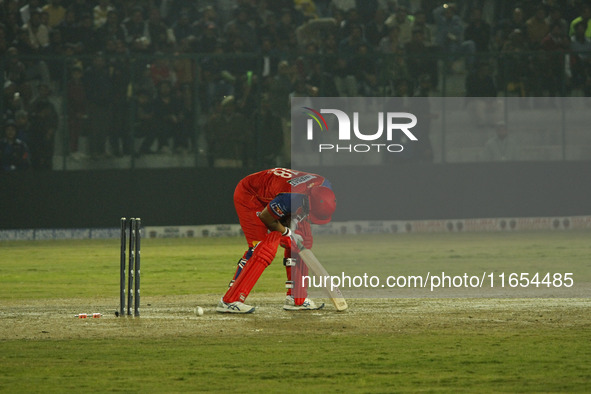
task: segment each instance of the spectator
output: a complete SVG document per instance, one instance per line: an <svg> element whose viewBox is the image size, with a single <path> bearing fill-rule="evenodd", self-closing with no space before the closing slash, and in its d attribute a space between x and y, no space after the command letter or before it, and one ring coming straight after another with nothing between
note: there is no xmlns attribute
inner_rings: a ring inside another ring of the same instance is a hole
<svg viewBox="0 0 591 394"><path fill-rule="evenodd" d="M582 89L585 97L591 97L591 39L585 36L586 27L584 22L581 21L575 25L575 33L571 38L571 42L570 46L571 50L571 61L572 79L573 87Z"/></svg>
<svg viewBox="0 0 591 394"><path fill-rule="evenodd" d="M414 15L414 19L412 27L412 31L420 30L423 34L423 40L426 46L431 47L434 45L434 37L432 29L427 23L427 19L426 14L423 10L418 10Z"/></svg>
<svg viewBox="0 0 591 394"><path fill-rule="evenodd" d="M201 65L201 79L200 83L201 89L199 90L200 96L200 102L201 110L204 114L208 115L214 112L215 108L219 105L224 97L234 95L234 86L230 81L222 76L218 62L211 59L205 59Z"/></svg>
<svg viewBox="0 0 591 394"><path fill-rule="evenodd" d="M244 45L242 50L249 52L256 50L258 41L255 30L251 25L249 9L243 6L237 8L235 18L226 24L224 28L224 32L229 42L235 42L239 37ZM293 28L295 32L295 25Z"/></svg>
<svg viewBox="0 0 591 394"><path fill-rule="evenodd" d="M179 124L175 129L173 138L175 151L177 153L186 154L190 152L191 146L194 146L194 140L192 132L193 119L194 115L193 108L193 97L191 85L187 84L182 84L179 88L180 113Z"/></svg>
<svg viewBox="0 0 591 394"><path fill-rule="evenodd" d="M17 129L13 120L9 120L5 122L4 129L4 134L2 139L0 139L0 163L3 170L7 172L21 170L26 170L30 168L30 153L27 144L17 138Z"/></svg>
<svg viewBox="0 0 591 394"><path fill-rule="evenodd" d="M148 33L150 38L151 44L151 49L154 51L164 51L170 48L170 46L174 44L173 40L170 39L168 32L168 28L161 18L160 11L156 8L151 8L148 23Z"/></svg>
<svg viewBox="0 0 591 394"><path fill-rule="evenodd" d="M123 21L122 25L125 37L125 41L129 48L134 52L144 52L148 50L150 46L150 40L148 26L144 19L142 7L135 7L132 11L130 16Z"/></svg>
<svg viewBox="0 0 591 394"><path fill-rule="evenodd" d="M541 83L542 88L547 92L550 97L554 97L563 92L565 84L565 56L570 46L570 41L564 33L560 23L556 23L550 27L550 31L541 42L541 48L545 51L545 55L539 67L540 71Z"/></svg>
<svg viewBox="0 0 591 394"><path fill-rule="evenodd" d="M391 95L395 95L399 81L404 81L405 88L409 87L408 81L412 80L407 64L405 53L403 48L397 48L396 51L386 58L382 68L382 78L386 87L385 93L386 92Z"/></svg>
<svg viewBox="0 0 591 394"><path fill-rule="evenodd" d="M434 156L433 148L430 139L431 121L438 116L432 113L431 108L431 103L429 98L430 92L433 87L431 83L429 75L425 74L419 77L418 87L413 99L409 103L409 111L417 117L417 119L421 119L413 129L413 134L418 138L414 143L413 155L411 159L421 162L433 162Z"/></svg>
<svg viewBox="0 0 591 394"><path fill-rule="evenodd" d="M456 6L453 4L445 4L433 10L433 15L436 22L436 42L442 52L448 56L448 61L452 62L447 64L447 71L451 71L452 63L455 62L459 56L466 56L466 65L470 68L475 50L475 45L473 41L464 41L464 27L460 18L456 13Z"/></svg>
<svg viewBox="0 0 591 394"><path fill-rule="evenodd" d="M324 68L320 59L317 59L312 62L312 64L310 68L310 72L306 78L306 83L311 86L315 86L319 88L318 95L320 97L338 97L339 94L334 81L334 76L326 70Z"/></svg>
<svg viewBox="0 0 591 394"><path fill-rule="evenodd" d="M212 22L206 27L201 35L195 41L191 42L192 48L193 51L199 53L213 53L221 44L218 34L218 30L216 25Z"/></svg>
<svg viewBox="0 0 591 394"><path fill-rule="evenodd" d="M558 6L552 6L546 19L547 26L552 26L556 24L560 26L561 31L561 35L569 37L569 25L567 21L562 17L562 9Z"/></svg>
<svg viewBox="0 0 591 394"><path fill-rule="evenodd" d="M365 31L366 38L369 44L374 48L378 46L380 42L383 37L387 36L389 29L385 23L387 15L384 9L378 8L375 13L372 20L367 24Z"/></svg>
<svg viewBox="0 0 591 394"><path fill-rule="evenodd" d="M259 19L259 23L257 24L256 29L260 28L260 26L267 22L271 18L276 18L276 13L271 10L271 4L275 1L271 0L260 0L254 11L255 15ZM260 34L259 37L263 37Z"/></svg>
<svg viewBox="0 0 591 394"><path fill-rule="evenodd" d="M34 11L31 16L27 24L23 25L23 29L27 30L29 42L32 48L37 51L46 47L49 45L49 28L41 23L41 12Z"/></svg>
<svg viewBox="0 0 591 394"><path fill-rule="evenodd" d="M484 146L484 160L489 161L514 161L520 158L518 145L513 136L508 134L508 130L504 122L497 122L495 129L495 136L489 139Z"/></svg>
<svg viewBox="0 0 591 394"><path fill-rule="evenodd" d="M475 7L471 12L470 24L465 28L465 39L473 41L475 46L475 51L481 53L488 52L490 47L491 31L491 26L487 22L482 19L482 11Z"/></svg>
<svg viewBox="0 0 591 394"><path fill-rule="evenodd" d="M106 62L104 53L100 52L94 56L91 66L84 72L84 81L86 96L88 100L89 152L92 158L98 158L104 156L106 139L110 132L112 125L112 103L113 89L112 82Z"/></svg>
<svg viewBox="0 0 591 394"><path fill-rule="evenodd" d="M14 40L10 43L10 47L8 48L7 53L9 56L15 56L18 54L23 54L25 55L34 54L36 51L32 44L30 40L29 34L27 29L23 27L17 30Z"/></svg>
<svg viewBox="0 0 591 394"><path fill-rule="evenodd" d="M422 29L417 29L413 31L412 40L406 44L404 50L407 57L407 66L412 79L411 83L414 90L418 85L419 77L425 75L429 76L429 82L434 81L435 83L438 81L437 60L432 54L432 47L427 45L426 46Z"/></svg>
<svg viewBox="0 0 591 394"><path fill-rule="evenodd" d="M45 103L49 103L52 107L53 112L58 113L58 108L59 98L52 96L52 91L49 85L44 83L40 83L37 88L37 95L33 98L29 104L30 111L34 113L40 111L40 108L45 106Z"/></svg>
<svg viewBox="0 0 591 394"><path fill-rule="evenodd" d="M60 32L62 41L64 45L69 44L75 44L79 42L79 31L77 17L76 12L73 8L69 8L66 12L64 19L61 23L56 26L56 30Z"/></svg>
<svg viewBox="0 0 591 394"><path fill-rule="evenodd" d="M385 92L381 91L383 87L378 85L378 67L374 56L370 49L368 44L363 44L358 47L357 55L351 60L350 66L353 71L358 84L358 90L362 96L368 97L383 96Z"/></svg>
<svg viewBox="0 0 591 394"><path fill-rule="evenodd" d="M156 53L153 62L148 66L150 70L150 75L154 86L158 86L162 81L168 81L175 85L177 80L176 74L174 70L171 65L169 58L165 57L162 53Z"/></svg>
<svg viewBox="0 0 591 394"><path fill-rule="evenodd" d="M107 20L107 16L110 11L114 11L116 9L110 4L110 0L99 0L98 4L93 8L93 20L94 28L97 29L101 28L105 24Z"/></svg>
<svg viewBox="0 0 591 394"><path fill-rule="evenodd" d="M69 61L66 56L66 45L63 41L61 31L56 29L50 30L50 43L45 50L47 53L51 55L44 63L46 64L50 74L50 79L57 85L58 85L63 75L63 68L65 63Z"/></svg>
<svg viewBox="0 0 591 394"><path fill-rule="evenodd" d="M523 14L522 8L514 8L510 18L500 20L497 24L495 28L494 37L492 43L492 48L498 51L502 50L503 45L507 42L510 34L516 30L518 30L525 33L526 31L525 20Z"/></svg>
<svg viewBox="0 0 591 394"><path fill-rule="evenodd" d="M4 37L5 45L8 47L14 43L18 35L21 30L21 25L19 22L18 15L14 13L8 13L5 19L1 22L2 28L3 33L4 31Z"/></svg>
<svg viewBox="0 0 591 394"><path fill-rule="evenodd" d="M117 10L112 10L107 13L105 24L104 22L101 27L96 30L96 36L98 41L98 45L101 50L105 50L107 45L107 41L116 42L120 42L125 45L126 36L122 26L119 20L119 14Z"/></svg>
<svg viewBox="0 0 591 394"><path fill-rule="evenodd" d="M201 17L197 21L193 23L192 28L193 33L198 37L200 37L206 34L207 30L214 29L215 37L219 36L219 30L217 26L219 26L219 20L216 12L214 6L207 6L203 9Z"/></svg>
<svg viewBox="0 0 591 394"><path fill-rule="evenodd" d="M533 88L532 76L535 75L529 54L527 52L526 38L522 31L517 29L509 35L508 39L504 44L501 51L499 63L499 73L503 88L509 93L516 93L520 97L525 97Z"/></svg>
<svg viewBox="0 0 591 394"><path fill-rule="evenodd" d="M531 48L536 49L540 48L541 41L546 37L550 30L548 25L546 21L546 14L545 10L543 6L537 7L533 16L527 20L526 24L527 30L527 36Z"/></svg>
<svg viewBox="0 0 591 394"><path fill-rule="evenodd" d="M497 97L497 88L488 62L483 61L476 64L473 71L469 73L466 79L466 98L482 98Z"/></svg>
<svg viewBox="0 0 591 394"><path fill-rule="evenodd" d="M0 23L0 56L5 56L7 52L9 43L8 43L6 35L6 29L4 25Z"/></svg>
<svg viewBox="0 0 591 394"><path fill-rule="evenodd" d="M193 39L196 37L192 26L190 22L189 14L186 12L182 12L179 16L178 20L172 25L172 29L176 42L180 42L187 39Z"/></svg>
<svg viewBox="0 0 591 394"><path fill-rule="evenodd" d="M85 131L87 127L86 123L88 119L88 106L85 87L83 80L83 70L80 65L76 65L72 68L71 77L67 87L68 119L69 141L69 151L73 158L78 159L82 158L86 155L79 150L79 138Z"/></svg>
<svg viewBox="0 0 591 394"><path fill-rule="evenodd" d="M33 138L31 128L31 122L29 121L29 117L28 113L24 110L18 110L15 114L15 125L17 129L17 138L27 144L29 147Z"/></svg>
<svg viewBox="0 0 591 394"><path fill-rule="evenodd" d="M58 124L58 116L53 105L48 100L38 101L32 121L32 126L31 126L33 138L30 148L31 150L31 163L33 168L39 170L50 170L53 168L54 142Z"/></svg>
<svg viewBox="0 0 591 394"><path fill-rule="evenodd" d="M349 36L343 39L339 44L339 53L340 57L348 61L357 54L359 46L364 45L368 45L367 41L363 38L361 26L357 25L351 27Z"/></svg>
<svg viewBox="0 0 591 394"><path fill-rule="evenodd" d="M289 100L289 94L293 91L295 83L297 79L297 74L295 68L286 61L281 61L278 66L278 70L277 74L270 83L270 88L269 90L272 108L274 113L283 119L287 119L290 117Z"/></svg>
<svg viewBox="0 0 591 394"><path fill-rule="evenodd" d="M281 39L279 29L279 23L275 15L267 15L267 16L257 28L256 32L258 37L262 39L268 39L275 43L276 48L280 45Z"/></svg>
<svg viewBox="0 0 591 394"><path fill-rule="evenodd" d="M112 85L111 99L112 115L112 123L108 137L111 153L118 157L132 154L131 139L128 120L129 114L128 99L127 101L128 89L131 81L129 58L127 55L127 49L121 40L114 41L114 49L107 54L110 55L108 66L109 70L110 81Z"/></svg>
<svg viewBox="0 0 591 394"><path fill-rule="evenodd" d="M295 33L297 26L293 19L292 10L286 8L276 15L279 15L279 19L277 27L277 32L278 46L283 47L287 46L291 35ZM290 48L293 50L294 48Z"/></svg>
<svg viewBox="0 0 591 394"><path fill-rule="evenodd" d="M334 82L340 97L354 97L358 95L358 82L355 75L357 71L351 68L351 60L346 59L340 55L335 58L330 70L334 77Z"/></svg>
<svg viewBox="0 0 591 394"><path fill-rule="evenodd" d="M4 99L5 119L13 119L14 115L17 111L25 109L25 103L26 99L24 99L19 90L23 90L25 89L20 89L17 85L10 81L6 81L4 88Z"/></svg>
<svg viewBox="0 0 591 394"><path fill-rule="evenodd" d="M469 73L466 79L466 96L467 110L472 124L480 128L492 125L498 118L499 105L497 102L497 87L491 71L488 62L482 61L475 65L474 70Z"/></svg>
<svg viewBox="0 0 591 394"><path fill-rule="evenodd" d="M390 28L396 26L399 30L399 39L402 45L404 45L410 41L412 37L412 33L414 17L408 13L408 9L402 6L397 8L397 10L395 14L389 16L385 23Z"/></svg>
<svg viewBox="0 0 591 394"><path fill-rule="evenodd" d="M79 33L79 42L81 47L80 49L81 53L85 54L89 54L94 53L99 50L103 50L105 48L101 48L101 40L95 32L93 25L92 17L90 13L86 13L81 15L79 27L78 31Z"/></svg>
<svg viewBox="0 0 591 394"><path fill-rule="evenodd" d="M50 30L52 29L49 27L49 15L46 11L42 11L40 14L41 24L48 27L49 31Z"/></svg>
<svg viewBox="0 0 591 394"><path fill-rule="evenodd" d="M325 18L330 16L330 6L331 0L315 0L315 4L320 18Z"/></svg>
<svg viewBox="0 0 591 394"><path fill-rule="evenodd" d="M276 48L275 44L271 39L267 37L263 37L261 45L262 66L261 75L263 77L269 77L276 74L278 67L279 62L285 58L281 51Z"/></svg>
<svg viewBox="0 0 591 394"><path fill-rule="evenodd" d="M320 49L320 53L322 53L326 55L337 55L338 53L338 43L336 39L336 34L332 33L329 33L321 44Z"/></svg>
<svg viewBox="0 0 591 394"><path fill-rule="evenodd" d="M252 113L258 109L259 103L259 97L256 95L259 89L258 84L259 81L258 76L251 71L246 72L238 75L235 84L235 96L236 110L246 117L250 117Z"/></svg>
<svg viewBox="0 0 591 394"><path fill-rule="evenodd" d="M195 63L193 59L181 55L190 52L190 48L189 43L185 41L178 48L178 52L174 56L172 63L173 74L176 76L176 85L181 86L190 86L192 91L192 87L194 86L195 74Z"/></svg>
<svg viewBox="0 0 591 394"><path fill-rule="evenodd" d="M158 130L158 147L161 153L171 153L170 139L174 138L183 120L183 109L176 96L177 92L173 90L171 82L163 80L158 83L158 90L155 102L154 118L154 122ZM148 141L149 147L153 142Z"/></svg>
<svg viewBox="0 0 591 394"><path fill-rule="evenodd" d="M136 123L134 128L133 137L144 139L141 144L137 156L151 153L151 146L156 139L158 131L154 122L154 114L155 110L153 98L147 90L141 89L137 91L136 97L137 99L135 110L135 119Z"/></svg>
<svg viewBox="0 0 591 394"><path fill-rule="evenodd" d="M72 3L66 8L74 11L76 16L80 17L85 14L92 15L93 10L93 6L89 4L89 0L74 0L69 2Z"/></svg>
<svg viewBox="0 0 591 394"><path fill-rule="evenodd" d="M247 153L246 143L252 140L251 123L241 114L236 109L234 96L227 96L221 103L219 113L215 113L210 119L206 127L206 134L209 153L209 161L211 166L216 167L239 168L246 164L245 160ZM286 95L285 101L288 100Z"/></svg>
<svg viewBox="0 0 591 394"><path fill-rule="evenodd" d="M46 12L48 15L48 22L47 27L52 29L59 25L65 18L66 10L61 4L61 0L49 0L49 3L42 7L42 12Z"/></svg>
<svg viewBox="0 0 591 394"><path fill-rule="evenodd" d="M19 13L22 26L28 24L32 13L37 12L42 12L41 5L41 0L29 0L26 4L19 9ZM15 4L18 2L14 2Z"/></svg>
<svg viewBox="0 0 591 394"><path fill-rule="evenodd" d="M342 12L347 12L356 7L356 3L355 0L332 0L331 3L331 11L334 16L334 13L339 11Z"/></svg>
<svg viewBox="0 0 591 394"><path fill-rule="evenodd" d="M185 14L189 21L193 21L197 19L198 13L196 7L197 4L203 1L187 0L172 0L170 5L166 11L166 22L168 26L172 25L181 18L181 14ZM229 1L234 4L236 0L218 0L215 2L218 7L223 7L223 3Z"/></svg>
<svg viewBox="0 0 591 394"><path fill-rule="evenodd" d="M19 58L19 50L15 47L9 47L7 51L6 67L5 72L5 79L20 87L23 84L27 81L27 70L25 65Z"/></svg>
<svg viewBox="0 0 591 394"><path fill-rule="evenodd" d="M294 0L294 8L303 15L304 20L313 19L317 18L318 16L315 2L312 0Z"/></svg>
<svg viewBox="0 0 591 394"><path fill-rule="evenodd" d="M378 52L385 54L392 54L398 52L399 49L402 48L402 44L399 39L399 27L395 26L390 28L387 35L380 40L378 47Z"/></svg>
<svg viewBox="0 0 591 394"><path fill-rule="evenodd" d="M586 4L582 6L581 15L571 21L569 31L569 36L573 36L575 31L575 27L577 23L582 22L585 27L585 37L591 38L591 4Z"/></svg>

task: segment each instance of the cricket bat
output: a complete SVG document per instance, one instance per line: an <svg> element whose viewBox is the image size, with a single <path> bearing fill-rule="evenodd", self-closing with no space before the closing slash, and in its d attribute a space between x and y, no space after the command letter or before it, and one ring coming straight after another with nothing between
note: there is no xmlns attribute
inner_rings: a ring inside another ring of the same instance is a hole
<svg viewBox="0 0 591 394"><path fill-rule="evenodd" d="M312 272L315 276L325 277L329 276L329 274L316 257L311 250L307 249L302 249L299 254L304 262ZM334 305L337 311L343 311L347 309L348 305L341 292L340 289L336 288L325 287L325 291L326 290L331 301Z"/></svg>

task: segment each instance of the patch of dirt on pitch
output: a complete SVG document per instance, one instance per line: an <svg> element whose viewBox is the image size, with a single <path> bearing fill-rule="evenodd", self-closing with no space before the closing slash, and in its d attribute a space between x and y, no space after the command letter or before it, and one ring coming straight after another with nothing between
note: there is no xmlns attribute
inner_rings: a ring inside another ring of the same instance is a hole
<svg viewBox="0 0 591 394"><path fill-rule="evenodd" d="M256 313L248 315L217 314L214 309L220 295L142 297L142 317L116 317L113 299L69 299L2 301L0 305L0 340L39 339L56 340L140 337L145 338L202 336L231 337L235 336L278 335L313 332L317 335L369 334L391 332L410 333L438 329L474 329L556 327L591 327L590 300L581 298L553 299L526 298L510 299L409 299L349 299L349 310L339 313L328 303L323 310L313 311L287 312L282 309L284 296L280 294L264 295L252 294L248 301L257 307ZM80 313L101 313L103 317L81 319L74 316ZM205 309L204 316L198 316L193 312L197 304Z"/></svg>

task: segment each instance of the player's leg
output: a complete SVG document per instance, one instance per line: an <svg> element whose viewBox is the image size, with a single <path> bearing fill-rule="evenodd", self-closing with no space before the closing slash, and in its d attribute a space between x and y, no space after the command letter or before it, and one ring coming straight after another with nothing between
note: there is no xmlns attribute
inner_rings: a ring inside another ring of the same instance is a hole
<svg viewBox="0 0 591 394"><path fill-rule="evenodd" d="M238 265L232 280L230 282L228 291L220 301L216 309L218 312L241 313L249 313L254 311L254 308L243 303L246 297L266 267L270 264L276 253L277 245L273 251L273 257L267 262L267 256L256 258L255 254L255 250L267 237L268 231L266 227L259 219L257 215L264 207L243 187L242 183L239 183L234 194L234 203L241 227L247 241L249 248L238 261ZM263 244L261 250L265 250L267 244ZM257 255L264 255L264 252L258 252ZM241 300L241 292L244 292Z"/></svg>
<svg viewBox="0 0 591 394"><path fill-rule="evenodd" d="M291 259L292 254L290 248L285 248L284 251L283 265L285 266L287 280L285 285L287 290L286 296L291 297L292 295L294 284L292 280L292 267L296 263Z"/></svg>
<svg viewBox="0 0 591 394"><path fill-rule="evenodd" d="M224 313L249 313L254 311L254 307L249 306L244 303L250 292L267 266L271 264L276 254L281 234L275 231L268 234L266 238L255 246L252 256L248 262L244 267L234 283L228 290L218 305L216 311Z"/></svg>
<svg viewBox="0 0 591 394"><path fill-rule="evenodd" d="M238 261L236 271L233 277L228 286L229 287L231 287L239 275L249 259L252 257L253 249L254 248L250 247L248 249Z"/></svg>
<svg viewBox="0 0 591 394"><path fill-rule="evenodd" d="M286 269L290 267L290 272L287 277L292 279L286 283L290 284L283 308L290 311L307 310L317 310L323 308L325 303L317 304L312 300L308 298L308 286L309 280L304 280L305 277L309 276L308 267L302 260L299 255L292 252L292 257L288 259Z"/></svg>
<svg viewBox="0 0 591 394"><path fill-rule="evenodd" d="M321 309L324 305L324 303L318 305L313 301L308 298L308 290L307 285L310 281L304 281L303 278L309 276L307 265L303 262L298 253L297 249L290 249L286 248L284 255L284 264L286 268L287 279L286 286L288 288L286 299L284 306L284 310L312 310ZM311 248L313 244L313 240L311 227L309 221L301 221L296 229L296 233L302 236L303 241L305 248Z"/></svg>
<svg viewBox="0 0 591 394"><path fill-rule="evenodd" d="M248 244L248 248L237 262L237 267L233 278L230 282L229 287L233 284L252 255L252 251L255 245L266 237L268 231L265 225L258 219L257 212L264 210L264 206L257 200L239 183L234 194L234 203L236 212L238 216L240 225Z"/></svg>
<svg viewBox="0 0 591 394"><path fill-rule="evenodd" d="M302 263L302 261L294 250L287 248L284 251L283 265L285 266L287 279L286 282L287 295L295 298L295 305L301 305L307 296L307 285L302 280L303 276L308 276L308 270L306 265Z"/></svg>

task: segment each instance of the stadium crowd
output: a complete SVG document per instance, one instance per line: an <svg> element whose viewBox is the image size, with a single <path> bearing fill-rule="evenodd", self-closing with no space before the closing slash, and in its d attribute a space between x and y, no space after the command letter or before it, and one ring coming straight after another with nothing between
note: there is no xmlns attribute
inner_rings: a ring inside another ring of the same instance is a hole
<svg viewBox="0 0 591 394"><path fill-rule="evenodd" d="M210 166L234 166L254 164L254 151L261 166L280 164L288 130L290 96L425 96L437 89L442 73L465 75L466 97L492 97L502 92L520 96L560 96L575 88L587 96L591 96L591 5L579 0L462 0L451 3L434 0L21 0L0 0L0 52L3 81L3 132L0 141L0 158L4 171L23 169L51 169L56 134L61 131L67 140L67 151L74 159L100 159L110 155L144 155L157 152L184 154L196 148L195 127L204 132ZM83 135L89 144L82 150L79 143ZM428 153L416 156L415 160L430 160Z"/></svg>

